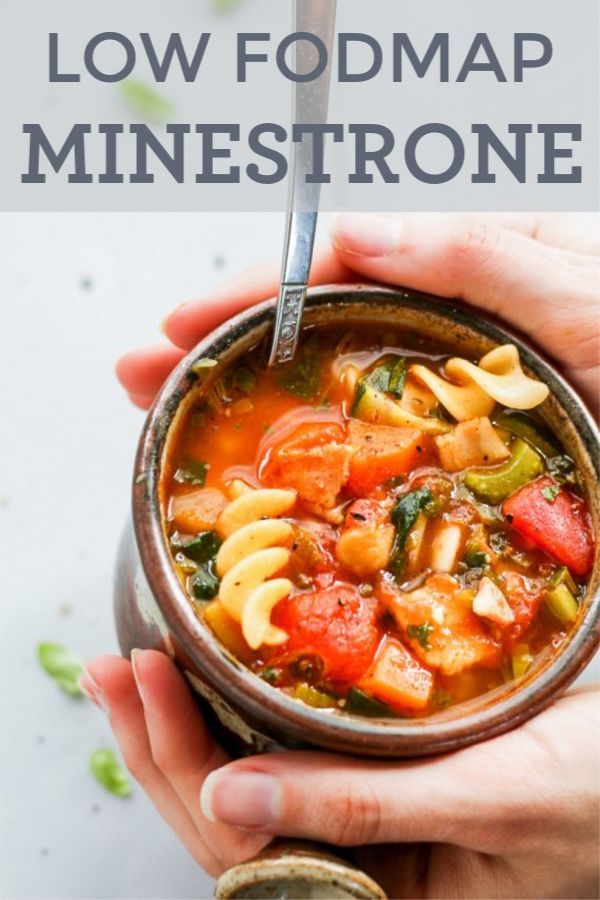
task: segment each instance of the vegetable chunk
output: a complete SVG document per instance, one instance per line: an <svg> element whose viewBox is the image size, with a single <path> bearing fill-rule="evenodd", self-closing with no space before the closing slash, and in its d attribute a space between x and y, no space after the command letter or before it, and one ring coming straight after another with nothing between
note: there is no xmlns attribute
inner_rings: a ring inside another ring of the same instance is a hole
<svg viewBox="0 0 600 900"><path fill-rule="evenodd" d="M489 667L500 663L500 646L486 630L480 619L474 614L468 601L461 593L459 582L450 576L441 574L431 576L422 587L407 593L400 591L388 582L382 582L378 596L391 612L399 627L406 634L416 656L428 666L439 670L446 675L454 675L475 666Z"/></svg>
<svg viewBox="0 0 600 900"><path fill-rule="evenodd" d="M351 419L348 428L348 441L354 451L350 465L348 488L355 494L359 496L367 494L394 476L405 473L416 465L426 449L424 434L417 429L368 424Z"/></svg>
<svg viewBox="0 0 600 900"><path fill-rule="evenodd" d="M274 610L271 619L272 623L287 632L289 639L279 652L276 664L289 663L301 657L316 657L322 666L323 677L329 681L353 684L371 664L381 637L381 627L379 623L379 603L372 597L362 597L357 588L349 584L339 584L324 590L296 595L281 602Z"/></svg>
<svg viewBox="0 0 600 900"><path fill-rule="evenodd" d="M218 518L227 503L225 496L221 491L210 488L202 488L183 494L172 496L169 508L169 518L173 526L180 531L191 534L203 531L209 531L214 529Z"/></svg>
<svg viewBox="0 0 600 900"><path fill-rule="evenodd" d="M305 502L327 509L334 507L339 493L348 480L353 449L346 444L344 430L335 423L324 423L300 427L293 435L271 449L261 467L261 479L265 485L272 487L282 487L296 490L299 498Z"/></svg>
<svg viewBox="0 0 600 900"><path fill-rule="evenodd" d="M555 561L567 566L574 575L581 577L587 576L593 567L594 544L589 514L583 501L565 488L558 488L550 477L542 477L518 490L505 501L502 508L503 515L514 529L545 552Z"/></svg>
<svg viewBox="0 0 600 900"><path fill-rule="evenodd" d="M500 439L496 433L489 418L485 417L474 418L457 425L454 431L448 434L434 437L443 469L454 472L472 466L490 465L504 460L510 456L510 451Z"/></svg>
<svg viewBox="0 0 600 900"><path fill-rule="evenodd" d="M359 688L369 695L373 696L400 712L411 710L422 710L429 704L433 691L433 675L417 661L401 642L386 636L372 665L359 682Z"/></svg>

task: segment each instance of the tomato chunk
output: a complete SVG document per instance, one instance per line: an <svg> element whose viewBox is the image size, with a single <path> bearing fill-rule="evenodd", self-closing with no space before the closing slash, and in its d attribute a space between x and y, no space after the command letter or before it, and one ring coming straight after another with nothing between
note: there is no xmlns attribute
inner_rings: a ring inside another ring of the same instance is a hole
<svg viewBox="0 0 600 900"><path fill-rule="evenodd" d="M348 478L352 450L345 442L345 431L338 423L311 423L300 427L288 438L268 450L260 466L261 481L267 486L296 489L299 499L326 509L335 506L338 495Z"/></svg>
<svg viewBox="0 0 600 900"><path fill-rule="evenodd" d="M324 680L349 685L354 684L371 664L381 638L380 614L378 602L372 597L363 597L355 587L349 584L338 584L324 590L296 595L280 602L272 613L272 623L289 633L289 639L283 647L273 651L277 659L277 664L289 664L301 657L317 657L323 667L322 676Z"/></svg>
<svg viewBox="0 0 600 900"><path fill-rule="evenodd" d="M351 460L348 487L353 493L359 496L367 494L394 476L408 472L422 461L426 451L425 437L421 431L415 429L371 424L351 419L348 428L348 442L355 449Z"/></svg>
<svg viewBox="0 0 600 900"><path fill-rule="evenodd" d="M537 613L546 590L546 585L543 579L537 578L528 578L513 572L505 572L503 577L506 585L506 596L514 615L514 622L501 629L500 634L505 648L511 649L518 643L522 636L528 629Z"/></svg>
<svg viewBox="0 0 600 900"><path fill-rule="evenodd" d="M358 687L362 690L400 712L411 710L422 710L429 704L433 690L433 675L417 661L403 644L391 637L386 637L383 642L372 665L359 682Z"/></svg>
<svg viewBox="0 0 600 900"><path fill-rule="evenodd" d="M549 476L544 476L526 485L515 492L503 503L502 510L504 516L515 531L530 541L555 561L568 567L574 575L581 577L588 575L593 566L594 542L589 513L584 501L563 487L558 487Z"/></svg>

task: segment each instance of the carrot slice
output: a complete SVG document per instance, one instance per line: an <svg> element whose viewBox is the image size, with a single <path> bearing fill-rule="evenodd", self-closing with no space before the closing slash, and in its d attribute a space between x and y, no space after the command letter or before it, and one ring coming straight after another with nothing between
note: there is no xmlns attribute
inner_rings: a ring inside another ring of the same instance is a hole
<svg viewBox="0 0 600 900"><path fill-rule="evenodd" d="M425 437L421 431L414 429L370 424L351 419L348 428L348 441L355 451L351 461L348 488L356 495L363 496L376 488L394 476L405 473L420 463L426 455L427 446Z"/></svg>

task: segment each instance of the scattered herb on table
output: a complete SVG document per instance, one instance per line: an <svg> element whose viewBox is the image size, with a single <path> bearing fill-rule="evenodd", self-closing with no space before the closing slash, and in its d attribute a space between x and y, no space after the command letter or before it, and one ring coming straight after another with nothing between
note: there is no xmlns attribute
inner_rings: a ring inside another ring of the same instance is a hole
<svg viewBox="0 0 600 900"><path fill-rule="evenodd" d="M47 642L43 642L37 645L37 657L40 664L47 674L54 679L58 686L66 693L72 696L81 696L81 691L78 684L80 678L84 673L85 669L84 660L60 644Z"/></svg>
<svg viewBox="0 0 600 900"><path fill-rule="evenodd" d="M132 78L126 78L118 84L122 99L131 111L145 120L158 124L164 124L174 112L174 105L159 93L155 88L138 79Z"/></svg>
<svg viewBox="0 0 600 900"><path fill-rule="evenodd" d="M131 783L125 772L118 761L114 752L110 749L99 749L92 752L90 759L90 767L92 772L99 783L110 793L119 797L128 797L131 793Z"/></svg>

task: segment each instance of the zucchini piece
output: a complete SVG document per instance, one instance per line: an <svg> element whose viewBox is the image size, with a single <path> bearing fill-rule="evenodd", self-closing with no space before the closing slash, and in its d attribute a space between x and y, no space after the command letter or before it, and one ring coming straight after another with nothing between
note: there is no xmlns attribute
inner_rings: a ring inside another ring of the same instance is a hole
<svg viewBox="0 0 600 900"><path fill-rule="evenodd" d="M318 690L307 683L301 683L296 686L294 693L294 697L311 707L320 709L329 708L338 708L338 702L336 698L324 692Z"/></svg>
<svg viewBox="0 0 600 900"><path fill-rule="evenodd" d="M520 643L515 646L512 653L512 668L513 678L517 679L526 674L533 661L533 656L527 643Z"/></svg>
<svg viewBox="0 0 600 900"><path fill-rule="evenodd" d="M346 709L350 712L365 716L382 717L388 717L396 715L393 710L385 704L373 698L356 687L352 687L348 695Z"/></svg>
<svg viewBox="0 0 600 900"><path fill-rule="evenodd" d="M561 582L547 592L545 598L546 604L555 617L561 622L566 624L572 622L577 618L579 611L579 606L575 597L565 582Z"/></svg>
<svg viewBox="0 0 600 900"><path fill-rule="evenodd" d="M533 480L544 472L543 460L537 451L521 438L517 438L514 443L511 457L503 464L492 469L471 469L466 471L464 478L465 485L470 490L480 499L487 503L494 505L499 503L521 486Z"/></svg>
<svg viewBox="0 0 600 900"><path fill-rule="evenodd" d="M357 382L351 412L352 416L371 423L401 427L411 427L430 434L442 434L452 430L452 425L440 419L418 416L403 409L400 405L370 384L367 377L362 378Z"/></svg>
<svg viewBox="0 0 600 900"><path fill-rule="evenodd" d="M521 411L508 411L504 410L495 419L495 424L505 428L513 434L524 439L547 458L554 457L562 453L562 449L551 431L535 421L532 417Z"/></svg>

